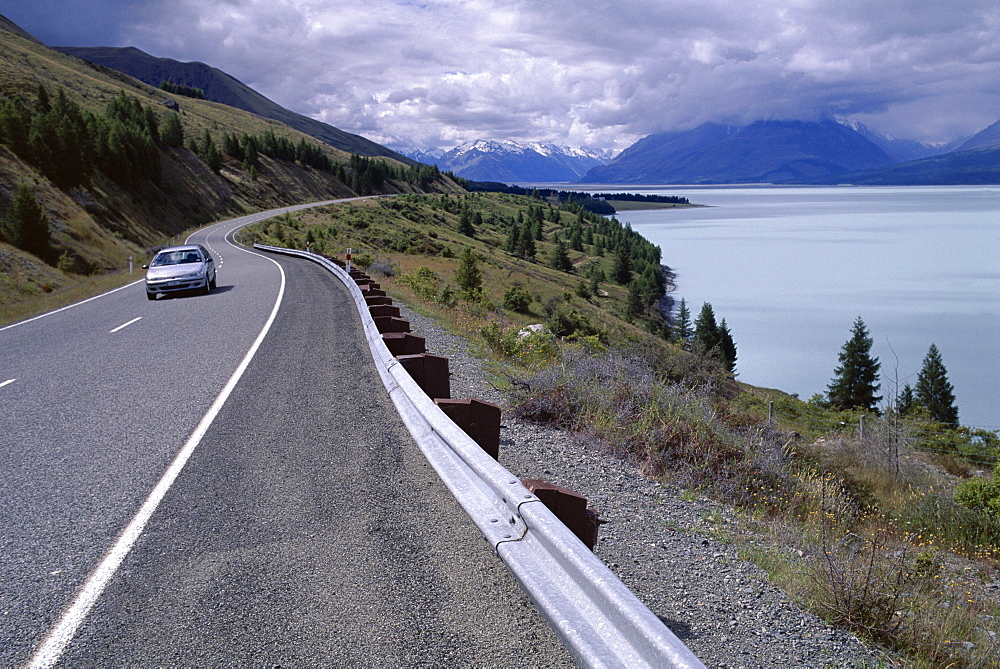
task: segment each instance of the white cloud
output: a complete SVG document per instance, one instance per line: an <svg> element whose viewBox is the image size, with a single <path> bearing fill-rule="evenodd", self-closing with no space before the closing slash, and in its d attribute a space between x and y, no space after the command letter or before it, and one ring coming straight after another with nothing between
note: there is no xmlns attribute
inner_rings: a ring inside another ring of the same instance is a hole
<svg viewBox="0 0 1000 669"><path fill-rule="evenodd" d="M994 0L935 3L924 0L552 0L542 3L524 0L365 0L148 0L130 4L130 12L122 12L121 41L160 56L203 61L226 71L285 106L379 141L447 145L478 138L534 140L620 149L648 133L694 126L710 120L746 122L761 118L852 117L899 137L939 142L975 132L996 120L1000 106L1000 9Z"/></svg>

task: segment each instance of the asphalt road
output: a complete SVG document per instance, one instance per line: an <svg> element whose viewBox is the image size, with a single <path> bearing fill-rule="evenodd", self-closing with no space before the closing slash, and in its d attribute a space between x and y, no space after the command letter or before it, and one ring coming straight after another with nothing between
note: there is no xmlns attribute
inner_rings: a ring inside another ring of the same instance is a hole
<svg viewBox="0 0 1000 669"><path fill-rule="evenodd" d="M147 302L141 283L49 316L0 331L0 385L0 415L0 500L0 666L24 665L72 601L214 404L218 411L135 542L55 659L63 666L149 665L502 666L570 664L569 656L412 443L374 371L346 290L322 269L303 260L252 255L223 241L234 221L195 237L220 259L218 290L211 294ZM272 326L224 405L215 401L267 323L280 293L282 298Z"/></svg>

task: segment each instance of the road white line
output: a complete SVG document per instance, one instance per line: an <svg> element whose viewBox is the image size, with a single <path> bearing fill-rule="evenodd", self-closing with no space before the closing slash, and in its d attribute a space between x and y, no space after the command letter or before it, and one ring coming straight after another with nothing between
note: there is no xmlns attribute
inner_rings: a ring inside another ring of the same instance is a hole
<svg viewBox="0 0 1000 669"><path fill-rule="evenodd" d="M213 422L252 360L277 316L285 288L285 275L280 265L272 259L267 258L278 267L281 278L278 296L267 322L236 370L139 510L111 548L81 588L76 597L43 641L27 666L32 669L48 669L57 663L89 612L107 586L138 539L155 510L163 499Z"/></svg>
<svg viewBox="0 0 1000 669"><path fill-rule="evenodd" d="M78 306L128 288L144 281L144 279L140 279L120 287L66 306L25 320L2 327L0 327L0 332L29 323Z"/></svg>
<svg viewBox="0 0 1000 669"><path fill-rule="evenodd" d="M0 383L0 388L4 387L13 383L18 379L10 379Z"/></svg>
<svg viewBox="0 0 1000 669"><path fill-rule="evenodd" d="M115 333L142 319L142 317L137 317L121 325L116 328L108 332L110 333Z"/></svg>

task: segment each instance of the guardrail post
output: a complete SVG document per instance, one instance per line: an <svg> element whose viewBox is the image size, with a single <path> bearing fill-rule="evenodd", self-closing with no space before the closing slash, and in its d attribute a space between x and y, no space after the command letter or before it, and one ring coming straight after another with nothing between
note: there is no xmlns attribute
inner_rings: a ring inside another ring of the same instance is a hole
<svg viewBox="0 0 1000 669"><path fill-rule="evenodd" d="M499 459L500 426L501 422L501 410L499 406L473 398L464 399L438 399L434 401L443 411L447 415L487 453L495 460Z"/></svg>
<svg viewBox="0 0 1000 669"><path fill-rule="evenodd" d="M572 490L538 479L526 479L521 482L527 489L539 498L552 513L586 545L593 551L597 541L598 516L597 512L587 509L587 498Z"/></svg>
<svg viewBox="0 0 1000 669"><path fill-rule="evenodd" d="M448 357L422 353L421 354L396 356L396 358L411 377L430 399L450 399L450 374L448 368Z"/></svg>
<svg viewBox="0 0 1000 669"><path fill-rule="evenodd" d="M391 298L384 296L374 295L370 295L366 294L364 298L367 306L371 307L375 305L390 305L394 303Z"/></svg>
<svg viewBox="0 0 1000 669"><path fill-rule="evenodd" d="M393 317L400 318L400 307L393 305L383 305L373 305L369 306L369 311L373 318L382 317Z"/></svg>
<svg viewBox="0 0 1000 669"><path fill-rule="evenodd" d="M426 352L425 337L408 332L388 332L381 335L383 340L393 357L397 357L403 355L414 355Z"/></svg>
<svg viewBox="0 0 1000 669"><path fill-rule="evenodd" d="M378 317L373 317L378 332L383 334L391 332L410 332L410 325L408 320L391 316L380 316Z"/></svg>

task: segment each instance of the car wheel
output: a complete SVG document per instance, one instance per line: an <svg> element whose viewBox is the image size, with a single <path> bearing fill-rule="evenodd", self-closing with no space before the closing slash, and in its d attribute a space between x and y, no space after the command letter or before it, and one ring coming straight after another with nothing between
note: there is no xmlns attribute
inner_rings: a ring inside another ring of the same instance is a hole
<svg viewBox="0 0 1000 669"><path fill-rule="evenodd" d="M206 295L210 293L212 288L211 282L207 274L206 275L205 279L204 292Z"/></svg>
<svg viewBox="0 0 1000 669"><path fill-rule="evenodd" d="M148 301L149 300L155 300L156 298L156 294L148 291L146 293Z"/></svg>
<svg viewBox="0 0 1000 669"><path fill-rule="evenodd" d="M217 288L217 275L213 275L212 280L211 278L210 286L213 290Z"/></svg>

